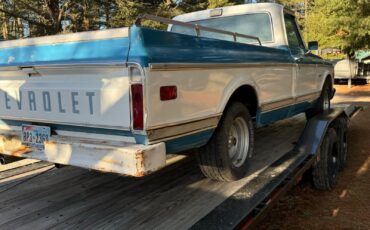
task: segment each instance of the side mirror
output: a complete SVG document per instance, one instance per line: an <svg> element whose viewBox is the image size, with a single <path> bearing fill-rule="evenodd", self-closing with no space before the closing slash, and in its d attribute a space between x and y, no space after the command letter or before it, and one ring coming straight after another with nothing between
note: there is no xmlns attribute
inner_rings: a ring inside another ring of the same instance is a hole
<svg viewBox="0 0 370 230"><path fill-rule="evenodd" d="M308 49L311 50L318 50L318 42L316 41L311 41L309 42L308 43Z"/></svg>

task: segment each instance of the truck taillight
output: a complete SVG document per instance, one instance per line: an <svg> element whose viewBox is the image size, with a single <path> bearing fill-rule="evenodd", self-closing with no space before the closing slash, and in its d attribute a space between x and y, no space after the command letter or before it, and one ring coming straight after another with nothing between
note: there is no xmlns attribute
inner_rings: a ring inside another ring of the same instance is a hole
<svg viewBox="0 0 370 230"><path fill-rule="evenodd" d="M132 101L132 105L133 125L133 129L138 130L143 130L144 128L144 122L143 93L143 88L142 84L132 84L131 87Z"/></svg>

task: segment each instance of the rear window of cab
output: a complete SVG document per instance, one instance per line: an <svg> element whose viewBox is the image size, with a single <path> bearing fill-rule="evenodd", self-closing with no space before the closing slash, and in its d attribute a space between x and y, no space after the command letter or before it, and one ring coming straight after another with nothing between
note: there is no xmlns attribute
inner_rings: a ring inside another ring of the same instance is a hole
<svg viewBox="0 0 370 230"><path fill-rule="evenodd" d="M188 23L196 24L204 26L237 33L259 37L262 42L273 42L273 36L271 18L268 13L256 13L254 14L248 14L222 17L205 19L206 20L191 21ZM218 39L230 41L233 41L233 37L229 35L218 33L200 30L200 36L205 37ZM196 33L194 29L177 25L173 25L171 29L172 32L183 34L196 36ZM237 41L243 43L256 43L256 40L247 38L237 37Z"/></svg>

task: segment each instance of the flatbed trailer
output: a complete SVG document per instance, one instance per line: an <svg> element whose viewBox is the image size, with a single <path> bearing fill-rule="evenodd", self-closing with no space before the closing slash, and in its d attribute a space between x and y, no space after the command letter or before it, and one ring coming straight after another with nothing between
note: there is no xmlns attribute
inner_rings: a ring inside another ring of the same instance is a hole
<svg viewBox="0 0 370 230"><path fill-rule="evenodd" d="M303 174L313 165L327 131L339 117L345 118L346 121L360 110L352 105L333 109L329 114L320 114L306 122L305 116L300 115L257 130L255 155L250 159L250 167L248 177L235 182L217 182L203 177L194 161L194 154L176 155L167 159L168 167L144 178L123 177L115 174L108 174L72 167L55 168L51 163L37 162L19 167L19 161L11 164L18 164L17 168L2 170L0 174L0 229L51 229L99 228L112 229L122 228L137 229L236 229L244 229L255 226L259 219L265 215L267 210L290 188L299 181Z"/></svg>

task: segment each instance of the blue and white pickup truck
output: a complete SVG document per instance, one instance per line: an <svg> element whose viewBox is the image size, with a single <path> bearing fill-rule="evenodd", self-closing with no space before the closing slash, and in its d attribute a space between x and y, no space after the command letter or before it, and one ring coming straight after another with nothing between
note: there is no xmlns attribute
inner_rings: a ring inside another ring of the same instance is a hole
<svg viewBox="0 0 370 230"><path fill-rule="evenodd" d="M173 20L147 15L141 16L133 27L0 42L0 150L2 154L43 160L56 163L134 176L142 176L157 170L166 165L166 154L192 149L199 149L198 158L200 166L205 175L216 180L229 181L244 177L248 166L248 158L252 155L254 140L254 127L258 127L305 112L308 117L330 108L330 100L333 96L333 66L309 52L302 38L293 13L277 4L261 3L234 6L202 11L177 16ZM155 20L169 25L167 32L139 26L142 20Z"/></svg>

